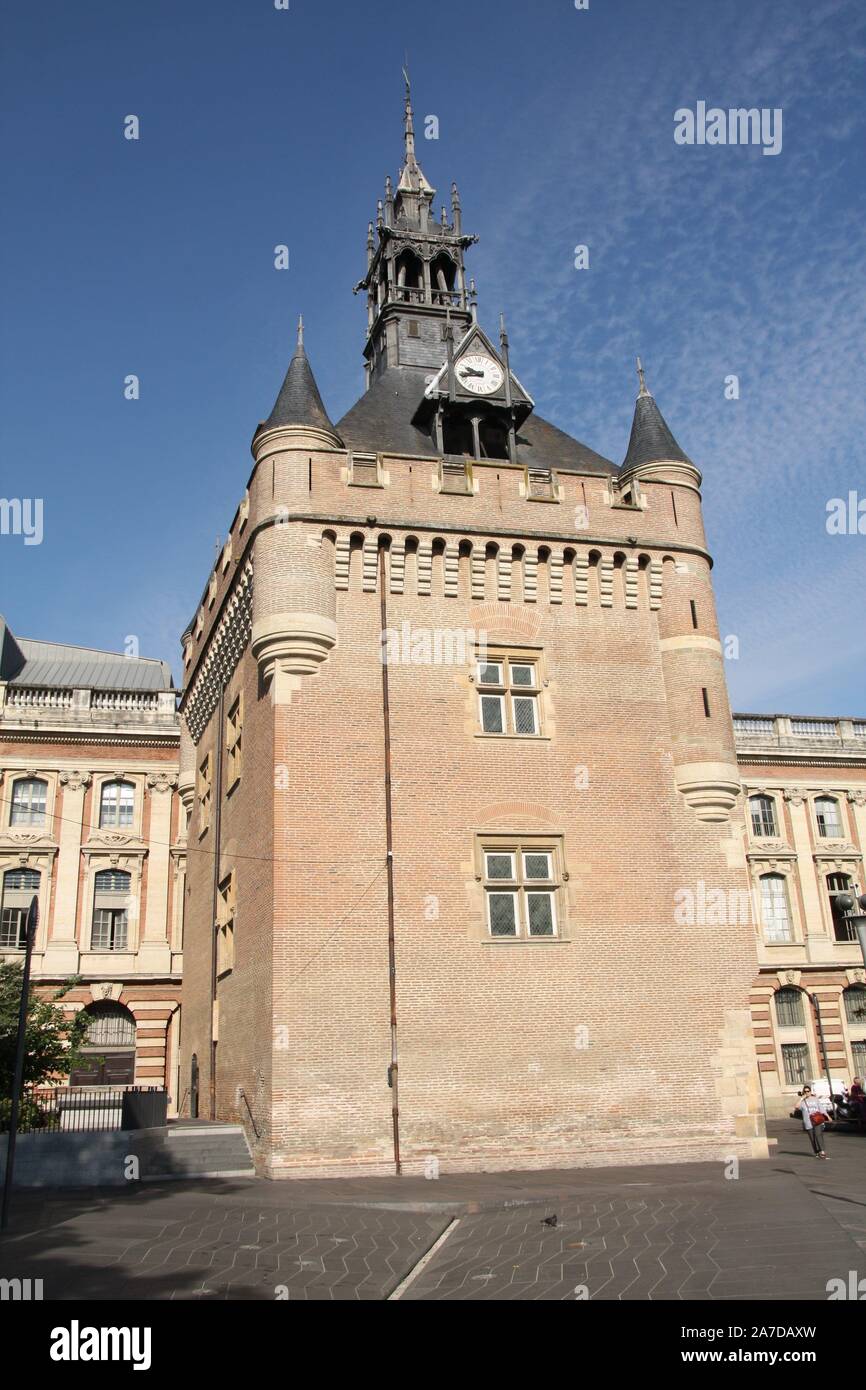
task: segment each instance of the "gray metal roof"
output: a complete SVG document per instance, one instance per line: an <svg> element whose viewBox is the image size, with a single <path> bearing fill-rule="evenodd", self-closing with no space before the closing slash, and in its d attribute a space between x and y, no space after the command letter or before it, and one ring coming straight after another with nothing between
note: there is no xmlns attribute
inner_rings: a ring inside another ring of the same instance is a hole
<svg viewBox="0 0 866 1390"><path fill-rule="evenodd" d="M337 431L348 448L363 452L379 452L438 457L435 445L429 434L412 423L423 396L425 380L416 368L390 367L376 378L366 392L337 424ZM554 468L562 471L605 475L618 473L616 465L536 414L531 414L518 428L518 462L535 467Z"/></svg>
<svg viewBox="0 0 866 1390"><path fill-rule="evenodd" d="M16 671L6 677L11 685L92 689L152 691L169 690L173 685L170 667L162 661L49 642L18 638L16 644L24 661Z"/></svg>

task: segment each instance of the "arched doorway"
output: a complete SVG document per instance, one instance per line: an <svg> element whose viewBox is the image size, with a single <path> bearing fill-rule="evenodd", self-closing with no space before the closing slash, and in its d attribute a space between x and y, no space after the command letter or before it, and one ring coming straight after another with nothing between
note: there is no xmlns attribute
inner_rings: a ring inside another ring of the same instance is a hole
<svg viewBox="0 0 866 1390"><path fill-rule="evenodd" d="M86 1010L90 1023L86 1042L82 1049L82 1064L70 1073L69 1086L116 1086L133 1084L135 1072L135 1049L136 1027L135 1019L129 1009L118 1003L107 1001L89 1005Z"/></svg>

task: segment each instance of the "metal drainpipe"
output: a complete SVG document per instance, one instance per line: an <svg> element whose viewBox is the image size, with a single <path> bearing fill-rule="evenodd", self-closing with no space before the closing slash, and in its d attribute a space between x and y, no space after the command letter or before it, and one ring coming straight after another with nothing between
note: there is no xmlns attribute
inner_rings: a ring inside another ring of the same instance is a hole
<svg viewBox="0 0 866 1390"><path fill-rule="evenodd" d="M380 543L379 552L380 616L381 624L383 717L385 766L384 777L386 828L389 980L390 1011L391 1059L388 1071L389 1085L392 1091L392 1122L395 1175L400 1176L402 1171L400 1153L397 1025L393 850L390 718L388 669L385 635L387 628L385 549Z"/></svg>
<svg viewBox="0 0 866 1390"><path fill-rule="evenodd" d="M225 686L221 685L217 711L218 719L215 752L215 771L213 792L214 802L213 830L214 838L212 896L211 971L211 994L212 998L209 1089L210 1097L210 1119L216 1120L216 1065L217 1041L213 1036L214 1019L217 1005L217 964L219 875L221 854L221 819L224 706Z"/></svg>

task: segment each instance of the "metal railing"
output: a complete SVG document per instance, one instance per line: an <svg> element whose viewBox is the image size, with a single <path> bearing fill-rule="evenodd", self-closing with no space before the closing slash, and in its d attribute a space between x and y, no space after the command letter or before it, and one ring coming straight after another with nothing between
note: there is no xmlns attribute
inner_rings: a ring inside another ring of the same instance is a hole
<svg viewBox="0 0 866 1390"><path fill-rule="evenodd" d="M127 1093L162 1093L162 1087L103 1086L90 1088L80 1087L25 1087L21 1100L18 1129L19 1134L98 1131L113 1130L122 1128L124 1097ZM8 1098L0 1101L0 1135L9 1131L11 1103Z"/></svg>

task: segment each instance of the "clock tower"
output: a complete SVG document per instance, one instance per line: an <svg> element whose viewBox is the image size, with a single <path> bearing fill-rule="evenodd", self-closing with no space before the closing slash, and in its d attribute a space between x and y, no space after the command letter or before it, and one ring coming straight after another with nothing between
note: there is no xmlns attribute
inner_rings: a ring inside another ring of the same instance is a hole
<svg viewBox="0 0 866 1390"><path fill-rule="evenodd" d="M502 320L499 351L477 325L475 281L466 282L464 253L478 238L463 233L461 207L456 183L451 186L451 221L443 204L438 221L433 206L436 193L417 161L411 91L406 81L403 163L395 185L386 177L384 200L378 200L376 223L368 224L367 275L354 288L367 291L368 333L364 351L368 392L396 369L413 373L417 387L417 405L411 425L429 438L437 453L447 456L506 459L517 461L517 428L532 408L532 400L509 371L506 329ZM411 394L413 384L404 380L401 386Z"/></svg>

